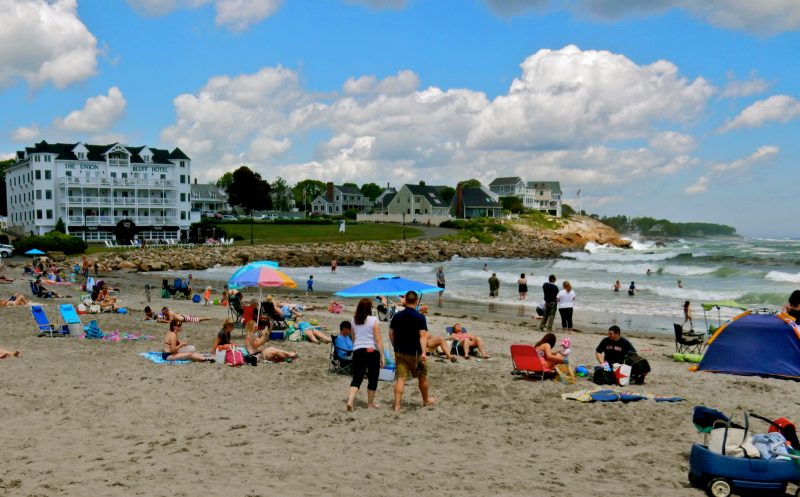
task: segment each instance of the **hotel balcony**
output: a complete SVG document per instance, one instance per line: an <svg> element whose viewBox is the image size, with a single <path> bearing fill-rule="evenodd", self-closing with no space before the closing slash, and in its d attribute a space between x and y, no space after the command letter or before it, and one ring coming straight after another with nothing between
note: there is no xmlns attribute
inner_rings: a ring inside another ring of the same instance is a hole
<svg viewBox="0 0 800 497"><path fill-rule="evenodd" d="M129 220L140 226L151 225L180 224L176 216L68 216L68 224L72 226L80 226L84 225L89 226L112 226L123 220Z"/></svg>
<svg viewBox="0 0 800 497"><path fill-rule="evenodd" d="M58 177L59 186L67 185L87 187L116 187L139 188L156 188L160 189L171 188L176 188L178 183L174 180L149 179L137 178L108 178L104 177L90 178L79 176L73 177Z"/></svg>
<svg viewBox="0 0 800 497"><path fill-rule="evenodd" d="M69 196L67 197L62 197L59 202L62 206L68 205L72 207L90 206L95 207L100 206L111 207L124 205L133 207L138 206L142 207L159 206L169 206L178 207L178 202L177 198L161 198L139 197L122 197L100 196Z"/></svg>

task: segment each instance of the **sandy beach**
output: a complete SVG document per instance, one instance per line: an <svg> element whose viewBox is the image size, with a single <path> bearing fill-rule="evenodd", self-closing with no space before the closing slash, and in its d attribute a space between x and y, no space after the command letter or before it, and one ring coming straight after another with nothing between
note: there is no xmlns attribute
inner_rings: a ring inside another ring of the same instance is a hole
<svg viewBox="0 0 800 497"><path fill-rule="evenodd" d="M485 339L491 360L434 361L430 368L431 391L439 398L436 406L423 408L415 381L407 384L402 413L390 412L392 383L380 382L377 397L383 409L366 410L366 392L360 392L354 413L344 412L349 377L328 373L329 345L281 342L275 345L300 352L299 362L236 368L210 364L156 365L139 356L140 351L159 350L167 325L142 322L145 283L160 287L160 276L116 273L101 278L120 288L118 299L131 312L82 316L84 324L94 318L104 332L119 331L154 335L153 341L110 342L67 338L37 338L29 307L0 308L0 348L22 351L22 358L0 360L3 399L0 408L4 422L0 460L0 496L99 495L189 496L194 495L256 496L279 495L538 495L547 496L637 495L698 496L702 491L689 487L687 477L690 442L700 440L691 422L692 407L701 403L738 416L744 408L772 417L784 416L798 420L797 384L791 381L688 372L686 363L674 363L664 355L675 351L672 339L623 330L653 367L646 384L629 390L686 397L684 402L584 403L560 399L560 394L594 386L584 379L574 385L526 380L511 376L510 344L536 342L541 336L534 320L503 309L493 312L463 304L432 305L428 321L431 332L438 335L457 320ZM208 322L186 324L183 336L201 351L209 351L228 309L161 298L153 291L152 306L168 305L178 312L214 318ZM356 301L347 299L344 314L334 315L324 310L331 296L278 291L275 297L316 305L318 310L305 313L331 330L351 315ZM571 363L594 365L594 348L606 331L602 326L585 324L577 314ZM41 301L52 321L58 319L57 303L78 303L77 287L60 287L70 298ZM21 277L3 290L29 295L28 281ZM6 276L19 277L18 269L7 269Z"/></svg>

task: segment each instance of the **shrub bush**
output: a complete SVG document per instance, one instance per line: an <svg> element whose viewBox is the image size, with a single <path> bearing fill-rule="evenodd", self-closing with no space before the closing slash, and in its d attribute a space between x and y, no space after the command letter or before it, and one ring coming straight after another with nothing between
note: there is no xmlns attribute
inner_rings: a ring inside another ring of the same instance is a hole
<svg viewBox="0 0 800 497"><path fill-rule="evenodd" d="M87 243L81 239L55 231L42 236L31 236L19 239L13 242L16 253L23 253L34 248L47 252L54 251L60 251L67 255L82 253L86 251L88 247Z"/></svg>

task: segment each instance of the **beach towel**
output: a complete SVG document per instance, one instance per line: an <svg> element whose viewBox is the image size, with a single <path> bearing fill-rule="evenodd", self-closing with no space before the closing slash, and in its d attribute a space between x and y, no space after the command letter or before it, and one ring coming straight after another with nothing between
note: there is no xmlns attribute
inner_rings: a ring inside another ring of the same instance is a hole
<svg viewBox="0 0 800 497"><path fill-rule="evenodd" d="M623 391L617 391L609 389L585 389L574 392L561 394L561 398L565 400L576 400L582 402L621 402L626 403L644 400L654 400L657 402L678 402L686 399L678 396L659 396L643 392Z"/></svg>
<svg viewBox="0 0 800 497"><path fill-rule="evenodd" d="M138 354L148 360L157 364L186 364L192 362L188 360L181 360L169 361L162 358L162 353L160 352L150 351L152 352L143 352Z"/></svg>
<svg viewBox="0 0 800 497"><path fill-rule="evenodd" d="M155 335L143 335L134 333L120 332L118 329L109 333L102 333L102 336L94 336L88 331L85 333L80 335L79 338L84 339L99 339L103 341L117 342L122 341L147 341L156 339Z"/></svg>

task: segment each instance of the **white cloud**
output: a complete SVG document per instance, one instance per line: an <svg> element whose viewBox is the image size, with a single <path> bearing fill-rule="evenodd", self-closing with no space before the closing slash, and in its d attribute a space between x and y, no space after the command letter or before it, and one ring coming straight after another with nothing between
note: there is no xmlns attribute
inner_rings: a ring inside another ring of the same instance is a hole
<svg viewBox="0 0 800 497"><path fill-rule="evenodd" d="M730 120L717 131L723 133L735 129L760 127L771 122L776 122L785 123L800 116L800 101L788 95L774 95L764 100L758 101L747 107L736 117Z"/></svg>
<svg viewBox="0 0 800 497"><path fill-rule="evenodd" d="M720 96L722 98L740 98L762 93L768 90L770 86L770 83L754 75L749 80L740 80L730 79L721 91Z"/></svg>
<svg viewBox="0 0 800 497"><path fill-rule="evenodd" d="M419 85L419 77L412 71L408 70L398 71L397 76L391 76L379 81L375 76L362 76L358 78L348 78L343 87L344 94L355 95L377 94L396 95L406 95L416 90Z"/></svg>
<svg viewBox="0 0 800 497"><path fill-rule="evenodd" d="M96 74L98 50L97 41L77 16L77 0L0 0L0 10L2 21L0 32L0 89L10 85L18 78L24 79L33 87L38 87L50 81L58 89Z"/></svg>
<svg viewBox="0 0 800 497"><path fill-rule="evenodd" d="M709 185L712 180L729 181L737 175L742 175L746 173L751 169L758 166L768 165L780 152L779 148L775 146L762 146L747 157L726 163L713 163L707 167L707 172L703 175L693 184L684 189L684 193L688 195L695 195L709 191Z"/></svg>
<svg viewBox="0 0 800 497"><path fill-rule="evenodd" d="M129 4L138 11L146 15L158 16L167 14L177 9L193 9L202 7L212 3L216 12L215 22L219 26L235 31L242 31L273 15L281 6L283 0L128 0Z"/></svg>
<svg viewBox="0 0 800 497"><path fill-rule="evenodd" d="M517 0L485 0L492 10L501 15L510 16L533 10L543 11L567 8L579 15L587 15L607 19L615 19L628 16L637 16L662 13L672 9L681 9L714 25L720 27L747 31L762 34L771 34L800 29L800 2L792 0L650 0L638 2L627 0Z"/></svg>
<svg viewBox="0 0 800 497"><path fill-rule="evenodd" d="M30 142L34 140L40 136L40 131L37 124L33 123L30 127L20 127L13 131L11 136L14 141L21 142Z"/></svg>
<svg viewBox="0 0 800 497"><path fill-rule="evenodd" d="M535 148L587 144L599 141L641 138L651 134L653 125L659 122L688 122L700 115L714 88L701 78L690 81L680 76L672 63L662 60L640 67L624 56L604 51L583 51L573 45L559 50L540 50L522 63L523 76L514 80L507 95L498 96L481 114L477 125L468 136L468 144L482 148L511 147Z"/></svg>
<svg viewBox="0 0 800 497"><path fill-rule="evenodd" d="M655 150L674 155L687 154L696 148L696 141L694 137L689 135L684 134L673 131L667 131L654 135L649 141L649 145Z"/></svg>
<svg viewBox="0 0 800 497"><path fill-rule="evenodd" d="M14 152L10 152L8 153L0 153L0 161L3 161L7 160L14 159L16 158L16 154Z"/></svg>
<svg viewBox="0 0 800 497"><path fill-rule="evenodd" d="M107 132L123 116L127 102L117 86L109 88L108 95L100 95L88 98L83 109L74 111L62 119L58 117L54 122L57 127L73 133L92 133Z"/></svg>

